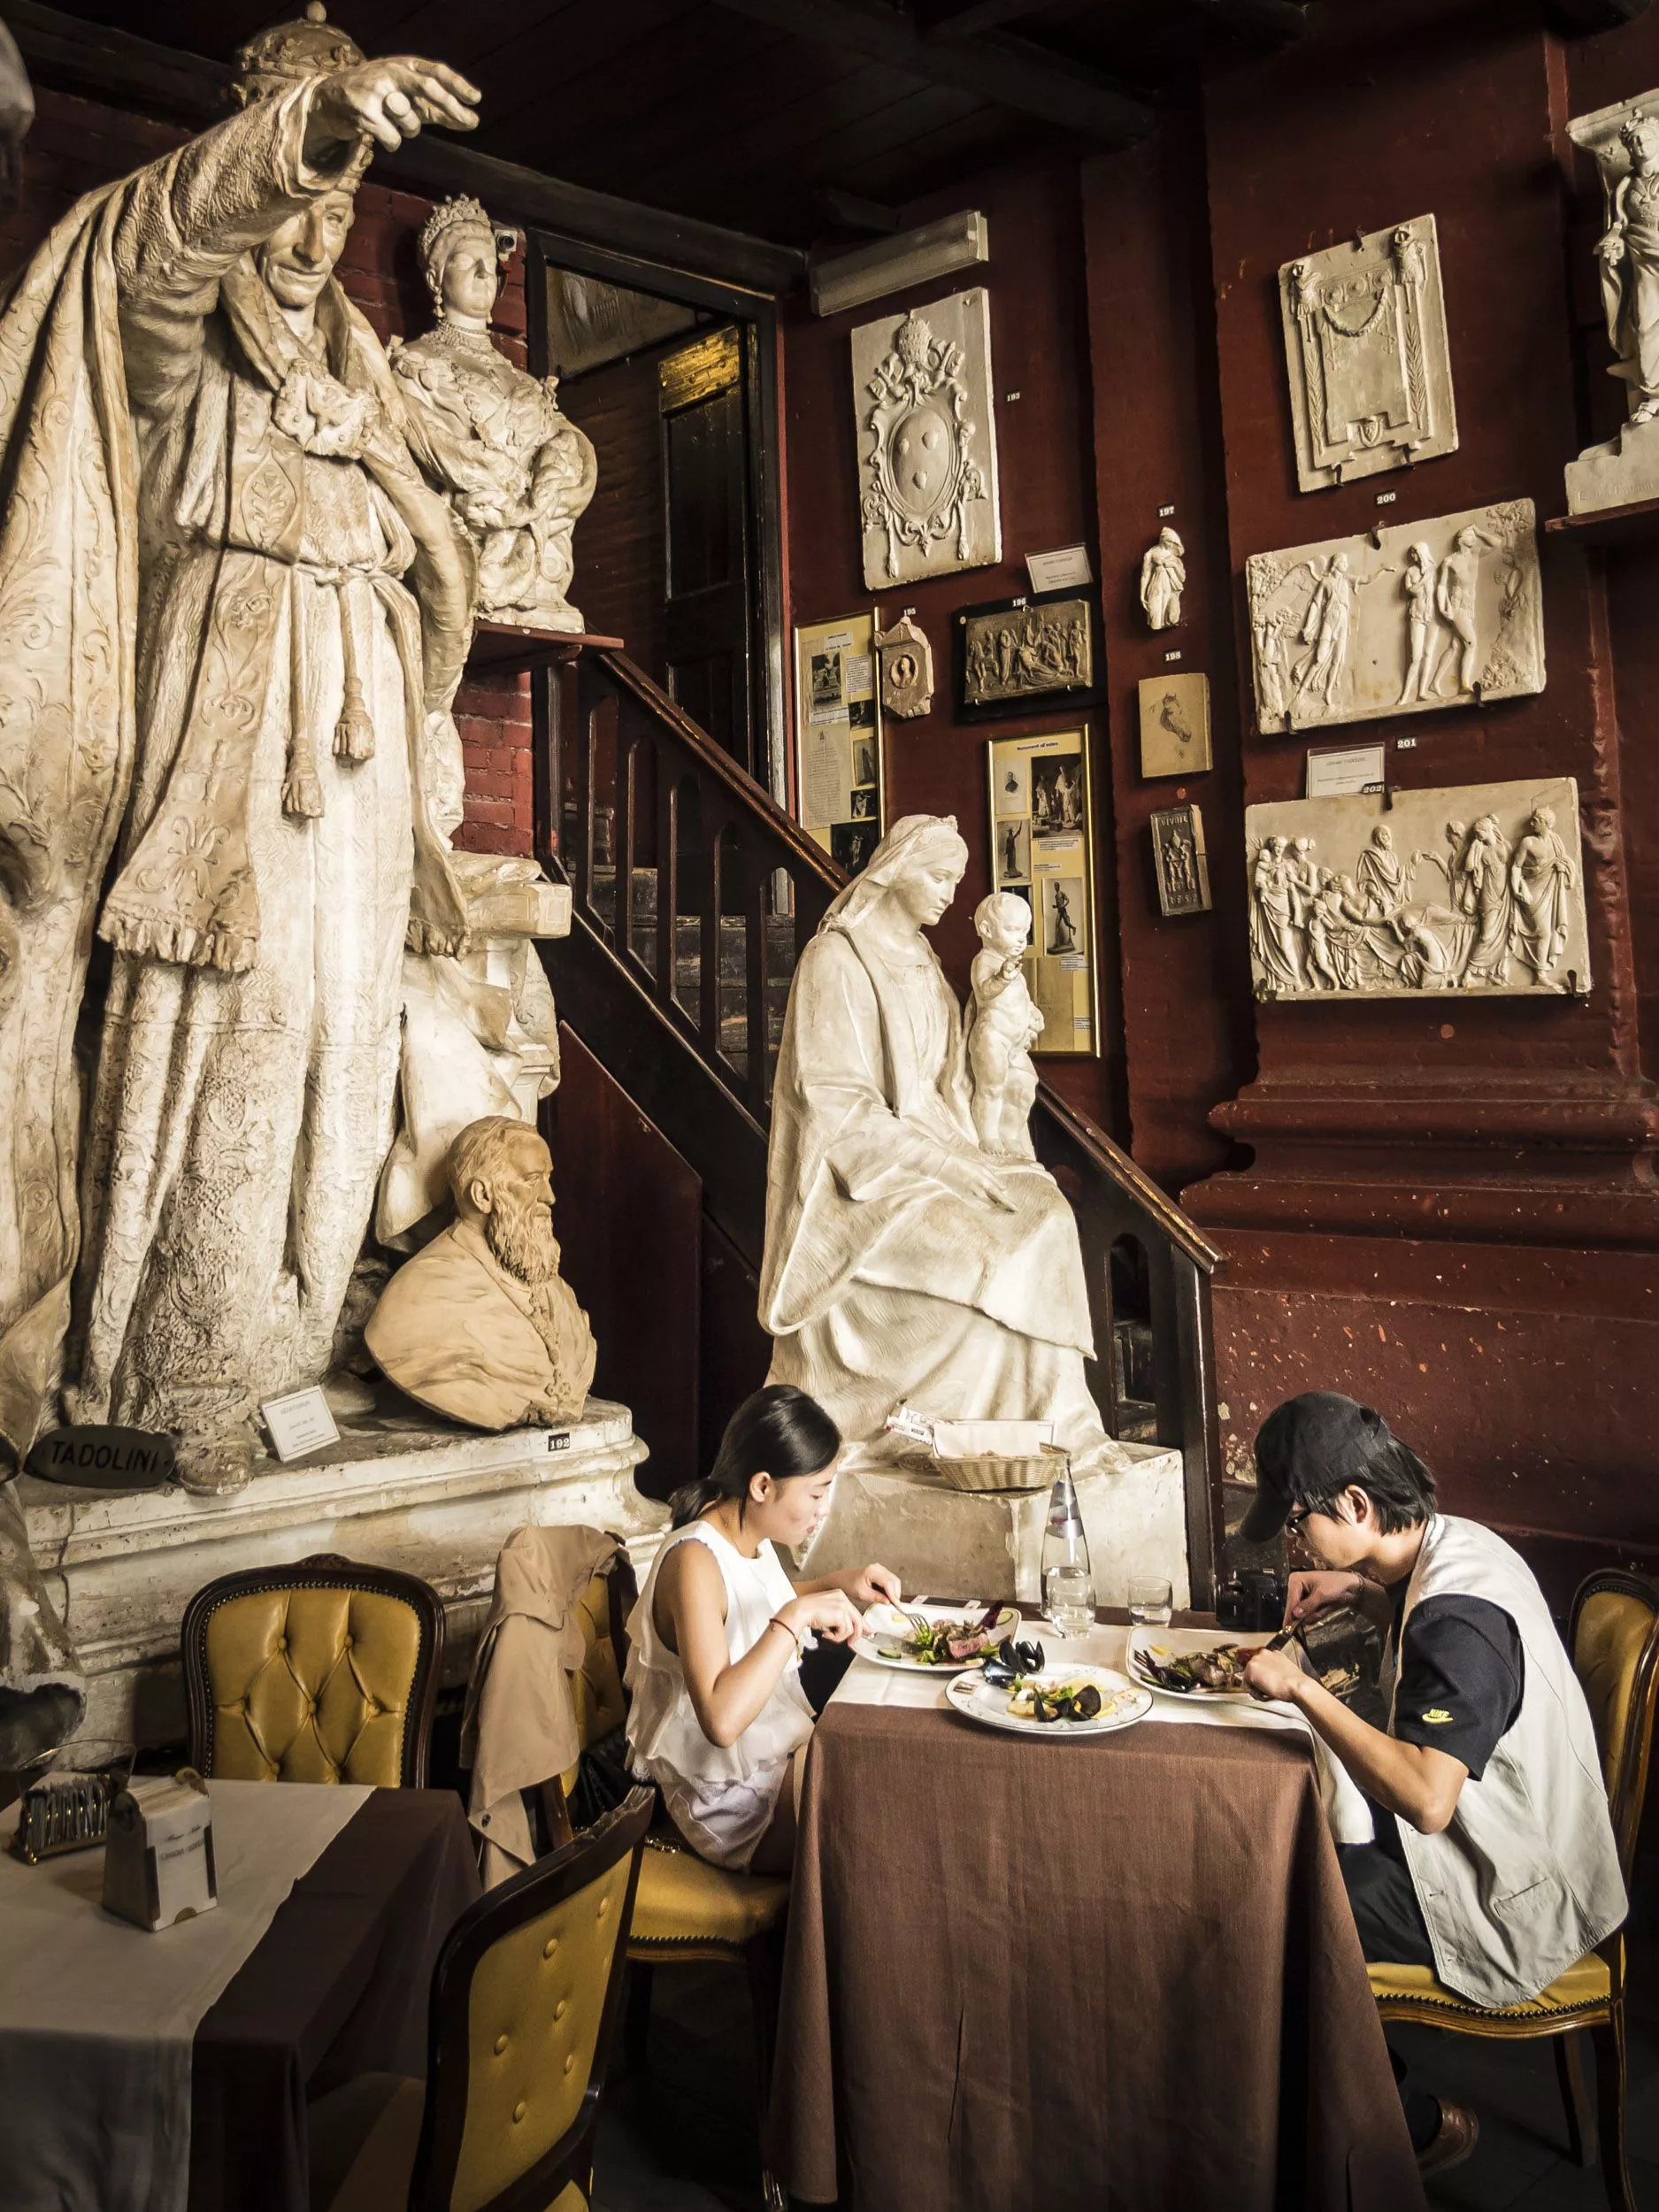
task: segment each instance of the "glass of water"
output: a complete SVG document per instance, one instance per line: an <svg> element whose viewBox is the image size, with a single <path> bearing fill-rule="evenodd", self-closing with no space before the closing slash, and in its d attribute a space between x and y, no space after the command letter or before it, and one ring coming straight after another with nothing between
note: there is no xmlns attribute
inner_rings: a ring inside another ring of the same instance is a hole
<svg viewBox="0 0 1659 2212"><path fill-rule="evenodd" d="M1149 1577L1130 1578L1127 1589L1128 1608L1132 1622L1136 1624L1168 1625L1172 1617L1172 1591L1171 1582L1166 1578Z"/></svg>
<svg viewBox="0 0 1659 2212"><path fill-rule="evenodd" d="M1056 1635L1064 1638L1086 1634L1094 1624L1094 1593L1089 1570L1078 1564L1063 1564L1051 1568L1045 1578L1044 1597L1046 1616Z"/></svg>

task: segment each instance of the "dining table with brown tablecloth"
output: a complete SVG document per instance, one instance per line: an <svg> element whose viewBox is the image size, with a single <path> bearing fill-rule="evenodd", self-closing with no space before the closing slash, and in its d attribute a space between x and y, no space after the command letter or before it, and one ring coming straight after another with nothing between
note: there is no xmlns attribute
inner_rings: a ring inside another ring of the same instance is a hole
<svg viewBox="0 0 1659 2212"><path fill-rule="evenodd" d="M1412 2212L1424 2200L1307 1738L1302 1732L1170 1724L1156 1715L1109 1735L1036 1740L984 1728L950 1710L932 1684L924 1704L859 1702L860 1660L818 1724L806 1766L769 2131L770 2165L796 2200L882 2212Z"/></svg>

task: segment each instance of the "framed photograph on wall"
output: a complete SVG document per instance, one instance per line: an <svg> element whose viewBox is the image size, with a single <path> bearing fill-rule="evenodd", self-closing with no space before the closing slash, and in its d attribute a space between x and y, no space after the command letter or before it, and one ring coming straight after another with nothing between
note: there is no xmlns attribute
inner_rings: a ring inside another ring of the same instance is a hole
<svg viewBox="0 0 1659 2212"><path fill-rule="evenodd" d="M1088 772L1088 733L1087 726L1059 733L993 738L988 745L992 887L1021 897L1032 909L1032 936L1025 959L1027 986L1045 1026L1033 1050L1040 1055L1097 1056L1100 1051L1094 856Z"/></svg>
<svg viewBox="0 0 1659 2212"><path fill-rule="evenodd" d="M988 719L1046 708L1062 709L1099 702L1102 664L1097 600L1092 590L1070 588L958 609L952 622L955 688L958 719Z"/></svg>
<svg viewBox="0 0 1659 2212"><path fill-rule="evenodd" d="M803 827L849 875L860 872L885 832L884 756L874 639L879 624L879 609L796 628L795 634L796 745L796 812Z"/></svg>

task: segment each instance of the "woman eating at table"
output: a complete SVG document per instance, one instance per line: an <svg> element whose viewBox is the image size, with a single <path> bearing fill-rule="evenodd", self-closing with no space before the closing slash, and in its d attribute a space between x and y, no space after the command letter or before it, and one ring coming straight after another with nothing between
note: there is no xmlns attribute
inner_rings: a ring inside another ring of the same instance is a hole
<svg viewBox="0 0 1659 2212"><path fill-rule="evenodd" d="M1627 1908L1588 1706L1535 1578L1518 1553L1481 1524L1437 1511L1433 1476L1376 1412L1333 1392L1311 1392L1281 1404L1263 1425L1256 1443L1258 1494L1240 1532L1257 1543L1285 1529L1302 1537L1322 1567L1290 1575L1286 1623L1301 1624L1340 1606L1367 1612L1384 1637L1385 1729L1371 1725L1324 1688L1288 1652L1258 1651L1245 1675L1254 1694L1294 1704L1371 1801L1376 1840L1338 1854L1367 1960L1428 1966L1446 1986L1486 2008L1532 1999L1621 1924ZM1411 2090L1397 2056L1394 2065L1421 2170L1440 2171L1470 2154L1479 2131L1474 2115Z"/></svg>
<svg viewBox="0 0 1659 2212"><path fill-rule="evenodd" d="M794 1859L796 1767L815 1718L799 1676L802 1653L815 1634L845 1645L859 1635L863 1619L854 1601L899 1601L899 1579L879 1564L796 1585L790 1582L773 1547L803 1547L827 1509L841 1438L833 1420L809 1394L789 1385L771 1385L751 1394L731 1417L710 1473L673 1494L673 1522L628 1624L629 1751L633 1771L657 1783L677 1830L700 1855L722 1867L761 1872L787 1871Z"/></svg>

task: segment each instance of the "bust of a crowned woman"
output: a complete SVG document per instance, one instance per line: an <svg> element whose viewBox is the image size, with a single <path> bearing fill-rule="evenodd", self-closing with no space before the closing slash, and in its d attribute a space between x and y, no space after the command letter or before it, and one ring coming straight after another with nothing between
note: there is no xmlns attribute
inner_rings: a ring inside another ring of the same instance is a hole
<svg viewBox="0 0 1659 2212"><path fill-rule="evenodd" d="M478 612L483 618L580 632L582 616L565 598L573 576L572 529L594 495L596 465L591 442L557 410L556 379L537 379L509 360L492 342L489 321L515 234L496 228L475 198L449 197L434 210L419 235L419 257L437 318L431 332L392 349L393 366L411 417L414 443L426 473L449 495L452 506L479 549Z"/></svg>
<svg viewBox="0 0 1659 2212"><path fill-rule="evenodd" d="M863 872L838 895L802 956L793 984L775 1079L759 1317L775 1340L769 1380L794 1382L820 1401L849 1442L874 1443L901 1401L931 1418L1049 1419L1079 1471L1091 1471L1111 1450L1084 1376L1093 1337L1078 1230L1069 1205L1049 1173L1033 1159L987 1153L976 1133L960 1006L925 934L952 902L968 854L952 818L911 815L895 823Z"/></svg>

